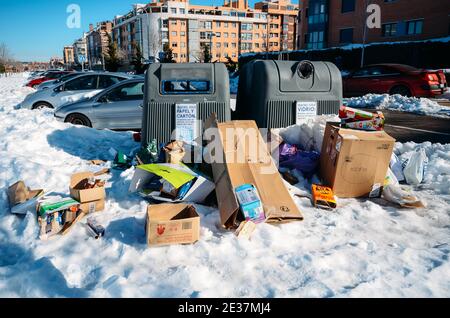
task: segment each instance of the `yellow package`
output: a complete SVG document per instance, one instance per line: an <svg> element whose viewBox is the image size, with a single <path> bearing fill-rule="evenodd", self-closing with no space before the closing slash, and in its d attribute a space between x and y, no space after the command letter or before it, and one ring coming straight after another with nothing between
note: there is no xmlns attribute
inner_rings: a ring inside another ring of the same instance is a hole
<svg viewBox="0 0 450 318"><path fill-rule="evenodd" d="M316 208L330 209L334 209L337 207L337 203L332 189L328 187L319 185L312 184L312 197L313 203Z"/></svg>

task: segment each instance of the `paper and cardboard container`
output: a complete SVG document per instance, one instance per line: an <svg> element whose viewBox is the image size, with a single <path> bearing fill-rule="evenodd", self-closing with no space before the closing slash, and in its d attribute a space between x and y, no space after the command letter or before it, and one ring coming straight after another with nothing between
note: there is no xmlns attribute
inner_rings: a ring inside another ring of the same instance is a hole
<svg viewBox="0 0 450 318"><path fill-rule="evenodd" d="M245 184L251 184L255 186L260 196L266 218L267 223L277 223L300 220L304 218L285 185L272 158L265 142L257 127L255 121L235 121L219 123L214 115L205 122L205 129L217 128L220 136L220 141L213 144L221 147L218 150L217 146L214 150L223 154L223 162L211 162L216 188L216 193L220 211L221 225L226 228L232 228L237 226L237 219L240 212L240 207L235 193L235 189ZM250 134L250 138L245 135ZM253 149L257 149L255 154Z"/></svg>
<svg viewBox="0 0 450 318"><path fill-rule="evenodd" d="M340 128L338 123L328 123L326 129L322 149L320 164L320 171L324 184L331 187L335 195L342 198L373 197L380 197L382 188L396 140L383 131L371 132Z"/></svg>
<svg viewBox="0 0 450 318"><path fill-rule="evenodd" d="M103 210L105 205L106 192L104 187L98 187L91 189L81 189L80 184L83 180L95 177L95 174L91 172L83 172L72 175L69 188L71 197L77 201L81 203L81 210L86 213L98 212Z"/></svg>
<svg viewBox="0 0 450 318"><path fill-rule="evenodd" d="M175 244L191 244L197 242L200 237L200 217L193 205L183 204L161 204L157 205L151 205L148 207L146 221L146 235L148 246L159 246Z"/></svg>

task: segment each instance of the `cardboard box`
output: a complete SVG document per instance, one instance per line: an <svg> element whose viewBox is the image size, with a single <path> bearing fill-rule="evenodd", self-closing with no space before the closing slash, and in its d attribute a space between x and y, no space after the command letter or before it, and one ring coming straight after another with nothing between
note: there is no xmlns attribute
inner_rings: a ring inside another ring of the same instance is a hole
<svg viewBox="0 0 450 318"><path fill-rule="evenodd" d="M177 164L181 163L186 154L186 152L184 148L184 143L181 141L175 141L166 145L163 149L163 150L165 154L166 163Z"/></svg>
<svg viewBox="0 0 450 318"><path fill-rule="evenodd" d="M29 211L31 212L35 212L37 208L37 204L38 198L44 194L44 190L30 190L23 181L19 181L8 188L8 192L7 192L11 213L16 214L25 214Z"/></svg>
<svg viewBox="0 0 450 318"><path fill-rule="evenodd" d="M196 173L185 166L181 165L163 164L151 164L147 165L136 166L136 170L130 185L129 191L132 193L138 192L142 195L158 201L174 203L184 202L203 203L208 196L214 189L214 183L202 176ZM185 184L191 181L194 181L192 185L182 199L175 199L162 196L160 192L144 193L144 187L156 176L160 177L171 183L174 188L179 189Z"/></svg>
<svg viewBox="0 0 450 318"><path fill-rule="evenodd" d="M205 129L217 128L221 139L208 145L208 147L220 145L220 149L215 147L214 151L223 153L223 162L212 162L212 166L222 226L226 228L233 228L237 226L237 219L241 210L235 193L235 189L245 184L251 184L255 186L260 196L267 222L274 223L303 220L302 215L286 187L270 154L266 144L254 121L237 121L218 123L214 114L205 123ZM227 132L228 128L234 133L231 137ZM252 134L252 138L245 137L246 132ZM258 150L256 154L251 153L253 148ZM244 158L245 160L238 160Z"/></svg>
<svg viewBox="0 0 450 318"><path fill-rule="evenodd" d="M85 189L81 188L81 184L85 179L94 178L96 177L96 174L89 172L84 172L75 174L71 177L70 188L70 194L72 198L81 203L81 208L84 212L88 214L94 212L103 211L105 204L105 200L106 194L104 186L91 189Z"/></svg>
<svg viewBox="0 0 450 318"><path fill-rule="evenodd" d="M326 129L322 149L320 164L320 171L324 184L331 187L335 195L342 198L371 197L380 197L382 188L396 140L383 131L371 132L340 128L338 123L328 123Z"/></svg>
<svg viewBox="0 0 450 318"><path fill-rule="evenodd" d="M146 227L146 232L147 242L149 246L158 246L176 244L191 244L198 241L200 236L200 217L193 205L183 204L160 204L158 205L150 205L147 210Z"/></svg>

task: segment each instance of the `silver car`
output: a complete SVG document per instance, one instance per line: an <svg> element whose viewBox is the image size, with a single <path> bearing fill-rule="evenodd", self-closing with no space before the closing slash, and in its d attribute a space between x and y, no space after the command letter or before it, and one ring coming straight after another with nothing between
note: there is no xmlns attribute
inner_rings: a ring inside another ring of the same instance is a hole
<svg viewBox="0 0 450 318"><path fill-rule="evenodd" d="M66 81L48 89L37 91L27 96L23 102L17 107L23 109L31 109L52 108L56 109L65 104L71 103L94 95L111 86L124 80L132 78L132 76L116 73L88 73Z"/></svg>
<svg viewBox="0 0 450 318"><path fill-rule="evenodd" d="M143 104L144 92L144 78L134 78L117 84L88 99L65 105L56 110L54 115L57 120L74 124L75 125L81 125L99 129L107 129L128 130L141 129L142 125Z"/></svg>
<svg viewBox="0 0 450 318"><path fill-rule="evenodd" d="M73 78L77 77L81 75L84 75L84 73L78 72L74 72L63 76L58 79L57 79L46 81L37 86L37 90L41 90L53 87L59 84L67 81Z"/></svg>

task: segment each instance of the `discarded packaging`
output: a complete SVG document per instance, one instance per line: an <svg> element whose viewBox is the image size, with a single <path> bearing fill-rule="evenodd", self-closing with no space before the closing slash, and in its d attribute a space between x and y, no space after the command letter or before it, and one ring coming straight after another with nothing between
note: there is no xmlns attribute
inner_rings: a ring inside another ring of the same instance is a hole
<svg viewBox="0 0 450 318"><path fill-rule="evenodd" d="M200 217L193 205L183 204L161 204L157 205L151 205L148 207L146 221L146 235L148 246L158 246L174 244L191 244L197 242L200 237Z"/></svg>
<svg viewBox="0 0 450 318"><path fill-rule="evenodd" d="M104 227L97 223L94 219L90 218L88 218L86 226L87 226L88 233L94 238L97 239L104 237L106 231Z"/></svg>
<svg viewBox="0 0 450 318"><path fill-rule="evenodd" d="M423 208L424 204L414 195L405 187L398 185L392 184L384 187L382 198L390 202L398 205L405 208Z"/></svg>
<svg viewBox="0 0 450 318"><path fill-rule="evenodd" d="M422 147L412 154L405 166L403 171L405 178L406 182L411 185L418 185L422 182L424 177L425 167L428 163L428 159L425 151Z"/></svg>
<svg viewBox="0 0 450 318"><path fill-rule="evenodd" d="M235 190L238 201L245 220L247 221L251 221L257 224L265 221L265 216L260 197L257 190L255 186L250 184L247 184L240 186Z"/></svg>
<svg viewBox="0 0 450 318"><path fill-rule="evenodd" d="M298 178L291 174L290 172L286 171L287 172L283 172L282 175L283 179L286 180L289 184L294 185L298 184L299 182Z"/></svg>
<svg viewBox="0 0 450 318"><path fill-rule="evenodd" d="M267 222L271 223L303 220L303 216L288 191L275 165L264 141L254 121L237 121L218 123L214 114L205 122L205 129L217 128L221 139L215 142L215 154L221 154L223 160L215 160L211 163L216 187L216 193L220 211L221 225L226 228L236 228L238 224L238 219L240 208L234 189L244 184L250 184L254 185L260 196ZM245 138L247 133L252 133L252 139ZM257 149L255 154L249 149Z"/></svg>
<svg viewBox="0 0 450 318"><path fill-rule="evenodd" d="M44 190L31 190L27 187L23 181L19 181L8 188L8 196L10 208L12 214L26 214L27 212L31 212L35 213L37 206L37 202L38 198L44 194Z"/></svg>
<svg viewBox="0 0 450 318"><path fill-rule="evenodd" d="M370 131L382 131L384 128L385 120L384 113L380 112L373 113L365 111L344 106L341 106L339 113L339 117L341 118L341 123L344 128L356 129Z"/></svg>
<svg viewBox="0 0 450 318"><path fill-rule="evenodd" d="M81 209L87 214L104 210L105 204L105 200L106 194L104 186L105 184L103 180L101 180L91 172L83 172L72 175L69 189L71 197L78 201L81 205Z"/></svg>
<svg viewBox="0 0 450 318"><path fill-rule="evenodd" d="M384 131L376 132L369 132L340 128L338 124L332 123L328 123L326 129L322 149L320 164L320 172L324 183L330 186L337 197L347 198L362 197L380 197L382 189L393 150L395 139L390 136Z"/></svg>
<svg viewBox="0 0 450 318"><path fill-rule="evenodd" d="M62 231L68 222L70 224L75 221L80 213L80 206L78 202L70 198L65 198L58 196L46 196L40 201L38 209L38 222L40 226L40 239L46 240Z"/></svg>
<svg viewBox="0 0 450 318"><path fill-rule="evenodd" d="M280 168L287 168L291 170L295 169L302 173L304 176L309 178L315 174L319 165L320 158L320 154L314 151L309 152L300 150L295 147L291 147L287 153L286 148L286 143L280 147Z"/></svg>
<svg viewBox="0 0 450 318"><path fill-rule="evenodd" d="M151 164L138 166L137 165L129 190L132 193L138 192L145 197L148 197L157 201L177 203L175 202L185 202L202 203L214 189L214 183L203 176L193 171L184 165L162 164Z"/></svg>
<svg viewBox="0 0 450 318"><path fill-rule="evenodd" d="M337 203L332 189L328 187L319 185L312 184L312 199L314 207L319 208L326 209L331 210L329 209L334 209L337 207Z"/></svg>
<svg viewBox="0 0 450 318"><path fill-rule="evenodd" d="M395 153L393 153L390 162L390 168L398 181L398 182L402 182L405 181L405 176L404 176L402 163Z"/></svg>
<svg viewBox="0 0 450 318"><path fill-rule="evenodd" d="M156 139L155 139L146 146L141 148L138 152L136 156L137 160L140 165L147 164L155 163L159 162L159 154L158 143Z"/></svg>
<svg viewBox="0 0 450 318"><path fill-rule="evenodd" d="M178 164L182 163L183 159L186 154L186 152L184 148L184 143L180 141L175 141L166 145L163 149L163 150L165 154L165 162L168 163L174 164Z"/></svg>
<svg viewBox="0 0 450 318"><path fill-rule="evenodd" d="M256 224L251 221L244 221L242 222L241 222L238 228L235 233L238 238L241 239L245 239L249 240L250 239L252 234L256 229Z"/></svg>

